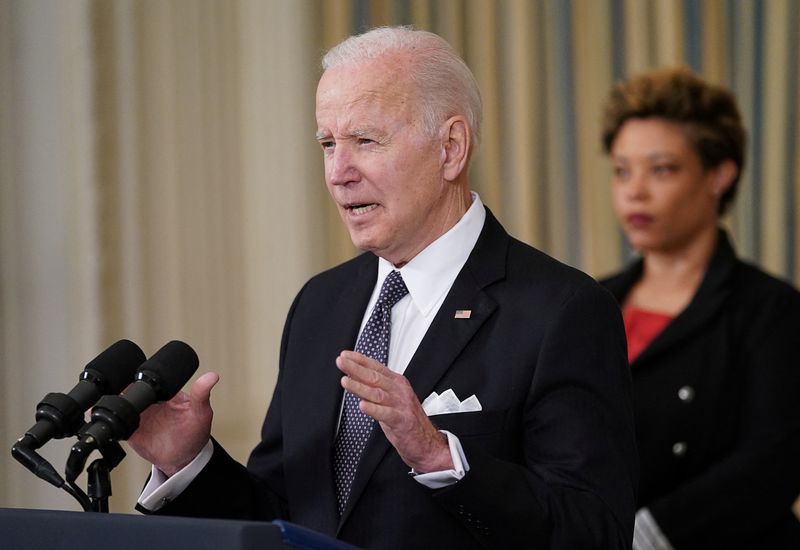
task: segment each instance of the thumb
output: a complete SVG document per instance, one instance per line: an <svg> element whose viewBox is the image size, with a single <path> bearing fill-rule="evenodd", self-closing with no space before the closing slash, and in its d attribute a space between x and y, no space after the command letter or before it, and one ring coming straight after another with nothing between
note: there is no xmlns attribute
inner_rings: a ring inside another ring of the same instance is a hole
<svg viewBox="0 0 800 550"><path fill-rule="evenodd" d="M213 372L209 372L204 374L195 381L190 390L190 400L198 404L207 404L210 400L210 395L212 388L216 385L219 380L219 375Z"/></svg>

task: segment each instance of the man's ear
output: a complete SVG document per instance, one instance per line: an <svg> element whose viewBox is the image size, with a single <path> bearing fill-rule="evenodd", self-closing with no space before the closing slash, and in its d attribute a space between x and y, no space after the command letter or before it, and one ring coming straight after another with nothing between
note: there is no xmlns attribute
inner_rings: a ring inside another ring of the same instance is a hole
<svg viewBox="0 0 800 550"><path fill-rule="evenodd" d="M458 179L466 169L469 159L472 142L472 137L468 126L464 117L459 115L452 117L445 122L442 127L442 160L443 164L442 168L444 180L453 181Z"/></svg>
<svg viewBox="0 0 800 550"><path fill-rule="evenodd" d="M732 185L738 174L738 168L733 160L728 159L724 161L712 170L711 186L713 194L717 197L721 197Z"/></svg>

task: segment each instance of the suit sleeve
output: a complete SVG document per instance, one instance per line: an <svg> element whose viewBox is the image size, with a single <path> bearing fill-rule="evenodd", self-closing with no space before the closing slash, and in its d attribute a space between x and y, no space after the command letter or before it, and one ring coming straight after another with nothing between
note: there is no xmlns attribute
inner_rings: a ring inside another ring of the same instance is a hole
<svg viewBox="0 0 800 550"><path fill-rule="evenodd" d="M772 532L781 522L792 518L791 506L800 492L800 411L797 404L800 393L800 369L798 365L800 342L797 331L800 326L800 294L792 291L749 312L741 355L744 362L738 438L732 451L702 474L669 494L651 503L649 509L662 531L676 548L736 547L744 541Z"/></svg>
<svg viewBox="0 0 800 550"><path fill-rule="evenodd" d="M549 548L631 548L638 470L624 332L618 307L610 293L587 281L565 299L546 331L538 355L530 359L533 376L522 420L523 457L520 463L501 460L467 443L463 446L471 469L459 483L435 492L435 498L468 529L483 546L489 548L534 547Z"/></svg>
<svg viewBox="0 0 800 550"><path fill-rule="evenodd" d="M214 450L210 461L186 489L172 501L167 503L153 514L161 515L226 519L259 520L270 520L283 518L285 514L285 507L278 495L267 486L264 481L254 477L214 440ZM136 506L139 511L149 513L146 509Z"/></svg>

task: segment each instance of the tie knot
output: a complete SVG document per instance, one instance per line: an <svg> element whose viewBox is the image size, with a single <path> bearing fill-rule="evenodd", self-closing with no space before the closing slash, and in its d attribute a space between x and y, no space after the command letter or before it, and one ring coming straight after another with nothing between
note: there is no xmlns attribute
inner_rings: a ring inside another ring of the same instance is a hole
<svg viewBox="0 0 800 550"><path fill-rule="evenodd" d="M394 270L387 276L382 285L378 300L378 304L385 304L388 308L392 307L409 292L405 284L399 271Z"/></svg>

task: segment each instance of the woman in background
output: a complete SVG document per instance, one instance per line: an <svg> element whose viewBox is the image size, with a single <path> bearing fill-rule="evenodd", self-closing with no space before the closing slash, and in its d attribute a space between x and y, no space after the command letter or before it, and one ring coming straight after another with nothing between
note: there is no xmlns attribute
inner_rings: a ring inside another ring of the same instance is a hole
<svg viewBox="0 0 800 550"><path fill-rule="evenodd" d="M642 467L633 549L800 548L800 524L791 507L800 493L800 292L739 259L719 221L733 199L744 162L745 133L734 97L725 89L706 83L686 68L649 72L615 86L604 110L603 144L613 163L612 203L629 243L641 258L622 272L602 281L615 295L623 308L633 380L636 427Z"/></svg>

